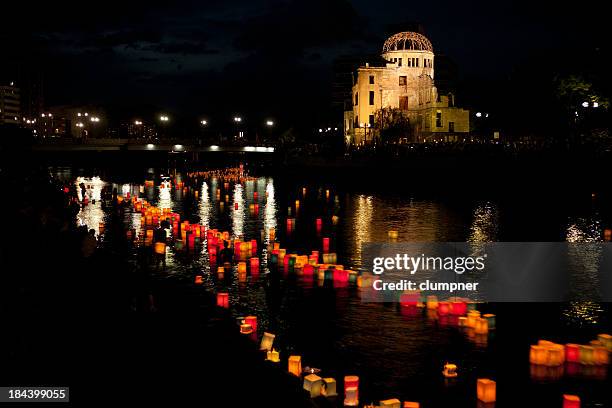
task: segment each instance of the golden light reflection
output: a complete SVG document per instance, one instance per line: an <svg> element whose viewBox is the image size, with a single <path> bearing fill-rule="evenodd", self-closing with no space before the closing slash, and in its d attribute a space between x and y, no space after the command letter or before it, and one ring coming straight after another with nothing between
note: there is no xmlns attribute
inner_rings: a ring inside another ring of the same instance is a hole
<svg viewBox="0 0 612 408"><path fill-rule="evenodd" d="M479 243L494 242L498 240L498 225L499 219L498 210L496 206L490 202L486 202L481 204L474 209L472 222L470 228L470 233L468 238L468 242Z"/></svg>
<svg viewBox="0 0 612 408"><path fill-rule="evenodd" d="M263 217L265 235L264 240L266 247L269 243L269 233L271 229L276 228L277 224L276 214L277 208L276 210L275 192L273 182L270 178L267 183L266 188L266 194L267 196L265 204L264 213L264 219Z"/></svg>
<svg viewBox="0 0 612 408"><path fill-rule="evenodd" d="M233 197L232 220L232 231L235 237L243 237L244 217L245 214L244 207L243 186L238 183L234 185ZM237 209L235 206L237 203Z"/></svg>
<svg viewBox="0 0 612 408"><path fill-rule="evenodd" d="M357 259L360 262L362 258L362 244L366 242L372 241L370 228L371 228L374 210L373 196L359 195L355 199L355 211L352 237L354 242L353 247L355 252L352 260L354 263Z"/></svg>
<svg viewBox="0 0 612 408"><path fill-rule="evenodd" d="M86 196L88 200L88 205L82 207L77 216L77 224L80 226L86 225L90 229L94 229L98 236L100 232L99 227L100 223L104 221L104 212L101 207L101 192L106 183L102 181L99 177L87 178L78 176L75 182L77 189L77 195L79 200L83 201ZM85 185L85 194L83 197L80 186L81 183Z"/></svg>

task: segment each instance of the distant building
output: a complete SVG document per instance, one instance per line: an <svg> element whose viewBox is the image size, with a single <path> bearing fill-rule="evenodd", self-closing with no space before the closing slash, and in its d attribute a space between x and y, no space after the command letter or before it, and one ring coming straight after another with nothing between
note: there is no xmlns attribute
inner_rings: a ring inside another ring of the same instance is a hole
<svg viewBox="0 0 612 408"><path fill-rule="evenodd" d="M125 121L120 123L119 130L118 134L120 138L139 139L154 140L158 135L157 129L154 125L150 125L140 120L128 121L130 122Z"/></svg>
<svg viewBox="0 0 612 408"><path fill-rule="evenodd" d="M11 125L19 125L21 121L20 90L13 81L6 84L0 84L0 125L10 124Z"/></svg>
<svg viewBox="0 0 612 408"><path fill-rule="evenodd" d="M400 32L388 38L384 43L382 54L383 62L373 64L367 63L357 69L355 82L352 88L352 106L344 112L344 132L346 143L354 145L370 144L380 136L380 129L385 127L384 116L379 113L383 110L393 109L401 111L408 120L411 130L411 140L402 140L407 142L442 141L461 141L469 133L469 111L456 107L453 93L440 94L434 83L434 54L432 44L424 35L414 32Z"/></svg>

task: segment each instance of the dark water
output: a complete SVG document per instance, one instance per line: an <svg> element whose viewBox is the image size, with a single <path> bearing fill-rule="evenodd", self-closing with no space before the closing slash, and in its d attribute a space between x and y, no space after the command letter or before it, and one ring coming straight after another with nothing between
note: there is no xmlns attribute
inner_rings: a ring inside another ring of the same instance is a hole
<svg viewBox="0 0 612 408"><path fill-rule="evenodd" d="M589 343L597 334L611 331L609 306L583 300L568 304L486 304L478 307L481 311L497 313L497 329L485 337L476 337L451 324L420 312L411 316L393 304L361 303L357 287L335 288L328 282L310 281L276 272L268 274L265 246L259 242L262 274L241 284L234 272L219 281L204 247L196 254L176 253L172 248L168 249L166 269L155 271L156 285L176 287L175 297L179 298L182 291L229 291L232 316L257 315L259 335L265 330L276 334L275 345L280 350L282 362L279 369L286 369L286 358L293 354L302 355L302 364L323 369L323 376L335 377L340 383L344 375L360 375L360 399L361 403L390 398L418 401L424 406L476 406L476 378L487 377L497 381L497 407L530 406L560 407L562 393L579 394L583 400L582 406L609 406L610 380L606 369L584 367L576 373L565 373L557 380L534 378L530 373L529 346L541 338L559 342ZM332 250L346 269L362 271L361 243L386 240L389 229L399 230L399 241L426 242L443 241L601 241L603 226L608 225L610 204L590 195L557 197L510 195L472 199L469 194L433 197L406 190L384 189L375 193L376 186L344 188L340 185L280 181L268 176L225 188L221 181L213 179L198 183L199 198L191 191L144 186L142 181L131 184L112 184L113 179L75 178L70 170L62 169L57 174L78 184L83 181L88 187L88 197L98 199L97 204L85 207L78 216L79 222L95 228L109 219L99 202L101 189L107 182L123 193L137 194L159 207L167 207L181 214L181 218L248 239L260 240L262 229L267 240L269 229L276 228L277 239L288 252L306 254L321 247L321 237L330 237ZM459 366L459 378L446 382L440 373L446 360ZM127 227L140 228L141 214L127 211L124 220ZM287 234L286 219L290 210L297 223L293 232ZM259 213L255 214L249 210L255 190L259 196ZM195 274L204 275L204 284L197 288L193 283ZM323 230L318 234L314 224L317 217L323 218ZM219 187L223 202L227 193L229 200L221 207L215 193ZM300 200L299 211L295 210L295 200Z"/></svg>

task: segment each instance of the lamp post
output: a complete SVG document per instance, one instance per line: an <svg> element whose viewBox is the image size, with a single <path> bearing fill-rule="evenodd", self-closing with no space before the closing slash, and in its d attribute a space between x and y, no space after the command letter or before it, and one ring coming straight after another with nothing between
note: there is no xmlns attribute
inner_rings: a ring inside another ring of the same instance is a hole
<svg viewBox="0 0 612 408"><path fill-rule="evenodd" d="M202 139L205 135L205 131L208 125L208 121L206 119L202 119L201 121L200 119L200 124L202 131L202 136L203 137L199 138L199 145L202 145Z"/></svg>
<svg viewBox="0 0 612 408"><path fill-rule="evenodd" d="M161 129L165 130L164 131L162 135L164 138L166 135L167 125L169 121L169 116L165 115L167 114L163 114L159 116L159 120L161 124Z"/></svg>
<svg viewBox="0 0 612 408"><path fill-rule="evenodd" d="M240 116L236 116L233 118L235 125L236 123L236 128L237 132L236 139L243 139L244 135L243 131L240 130L240 125L242 122L242 117Z"/></svg>

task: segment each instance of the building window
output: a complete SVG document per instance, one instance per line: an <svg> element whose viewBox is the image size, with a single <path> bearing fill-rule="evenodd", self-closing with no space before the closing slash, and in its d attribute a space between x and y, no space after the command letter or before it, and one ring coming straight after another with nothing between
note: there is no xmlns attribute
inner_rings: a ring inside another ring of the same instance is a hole
<svg viewBox="0 0 612 408"><path fill-rule="evenodd" d="M402 58L399 58L398 61L398 66L400 66L401 68L402 64Z"/></svg>
<svg viewBox="0 0 612 408"><path fill-rule="evenodd" d="M359 123L358 119L359 121L359 116L357 116L359 115L355 116L354 124L354 128L358 128L360 127Z"/></svg>
<svg viewBox="0 0 612 408"><path fill-rule="evenodd" d="M400 96L399 99L399 106L400 110L408 110L408 96Z"/></svg>
<svg viewBox="0 0 612 408"><path fill-rule="evenodd" d="M374 91L369 91L369 105L374 105Z"/></svg>
<svg viewBox="0 0 612 408"><path fill-rule="evenodd" d="M436 127L440 128L441 126L442 128L442 114L439 110L436 114Z"/></svg>
<svg viewBox="0 0 612 408"><path fill-rule="evenodd" d="M455 132L454 123L455 122L449 122L449 132L453 133Z"/></svg>
<svg viewBox="0 0 612 408"><path fill-rule="evenodd" d="M419 67L419 58L416 58L416 67Z"/></svg>
<svg viewBox="0 0 612 408"><path fill-rule="evenodd" d="M369 84L373 84L375 83L374 81L374 77L375 76L371 75L369 77Z"/></svg>
<svg viewBox="0 0 612 408"><path fill-rule="evenodd" d="M354 105L357 106L358 104L358 100L359 100L358 96L358 92L355 93L355 98Z"/></svg>
<svg viewBox="0 0 612 408"><path fill-rule="evenodd" d="M407 76L399 76L399 86L406 86L407 84Z"/></svg>
<svg viewBox="0 0 612 408"><path fill-rule="evenodd" d="M369 121L370 127L373 127L374 126L374 122L375 118L373 114L372 114L370 115L369 116Z"/></svg>

